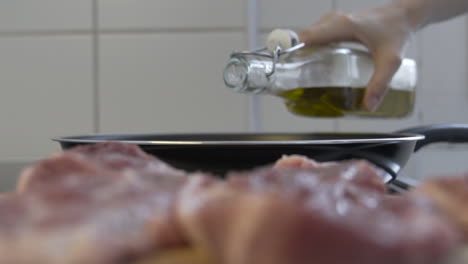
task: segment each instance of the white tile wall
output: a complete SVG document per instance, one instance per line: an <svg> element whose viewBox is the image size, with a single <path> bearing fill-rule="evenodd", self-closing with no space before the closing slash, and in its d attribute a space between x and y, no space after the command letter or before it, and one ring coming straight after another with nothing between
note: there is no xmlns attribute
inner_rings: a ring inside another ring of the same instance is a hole
<svg viewBox="0 0 468 264"><path fill-rule="evenodd" d="M450 147L438 148L428 147L428 149L422 149L413 156L413 162L417 168L416 174L410 175L417 179L425 179L436 176L449 176L468 171L467 159L468 155L468 146L461 146L463 147L451 148Z"/></svg>
<svg viewBox="0 0 468 264"><path fill-rule="evenodd" d="M246 117L247 97L233 93L226 88L222 80L222 70L230 51L244 45L243 33L195 33L193 34L161 34L137 36L104 36L101 40L101 101L100 116L102 131L110 132L150 132L243 131L247 129Z"/></svg>
<svg viewBox="0 0 468 264"><path fill-rule="evenodd" d="M0 160L8 160L15 159L22 160L37 159L57 149L57 144L51 141L51 137L80 133L91 133L93 121L92 88L92 68L91 37L87 36L65 37L34 37L0 38L0 141Z"/></svg>
<svg viewBox="0 0 468 264"><path fill-rule="evenodd" d="M435 92L442 91L446 94L450 94L456 97L465 94L464 97L468 99L467 70L467 49L468 45L467 38L467 18L465 16L450 21L428 27L422 31L421 43L422 63L421 84L423 93L431 91Z"/></svg>
<svg viewBox="0 0 468 264"><path fill-rule="evenodd" d="M442 90L438 91L429 91L420 92L421 96L422 104L421 108L422 122L424 124L455 123L468 123L468 92L454 91L446 91ZM446 89L448 90L456 87L447 87Z"/></svg>
<svg viewBox="0 0 468 264"><path fill-rule="evenodd" d="M246 18L245 5L245 0L199 0L195 1L185 0L160 0L156 1L152 0L99 0L99 15L100 27L103 29L136 29L178 28L186 29L201 28L243 27Z"/></svg>
<svg viewBox="0 0 468 264"><path fill-rule="evenodd" d="M92 21L91 16L92 12L92 0L43 0L39 1L33 0L4 0L0 2L0 32L34 31L39 30L91 30Z"/></svg>
<svg viewBox="0 0 468 264"><path fill-rule="evenodd" d="M312 24L327 12L331 11L333 7L333 1L321 1L299 0L292 1L274 0L259 0L261 13L261 26L268 29L280 27L281 28L298 28L298 29L306 27Z"/></svg>

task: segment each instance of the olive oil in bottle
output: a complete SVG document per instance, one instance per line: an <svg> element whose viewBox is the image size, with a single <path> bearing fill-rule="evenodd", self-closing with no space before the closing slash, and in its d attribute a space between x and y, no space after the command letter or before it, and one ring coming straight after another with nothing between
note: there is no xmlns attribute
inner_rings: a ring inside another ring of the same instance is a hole
<svg viewBox="0 0 468 264"><path fill-rule="evenodd" d="M302 116L311 117L322 117L326 118L350 116L358 116L365 115L371 117L400 118L405 116L413 111L414 92L394 89L389 90L378 108L375 112L367 112L363 110L362 100L365 92L365 87L312 87L310 88L300 88L278 93L277 95L284 99L286 107L291 113Z"/></svg>
<svg viewBox="0 0 468 264"><path fill-rule="evenodd" d="M362 105L365 90L374 72L374 65L372 57L367 51L338 46L307 47L302 43L285 49L281 45L272 50L271 43L276 43L270 41L268 49L257 51L238 52L232 54L224 70L224 79L226 86L239 93L266 94L282 97L288 110L293 114L310 117L362 117L385 118L401 118L409 115L413 109L417 76L417 68L414 60L404 58L400 67L388 85L387 93L378 109L374 112L366 111Z"/></svg>

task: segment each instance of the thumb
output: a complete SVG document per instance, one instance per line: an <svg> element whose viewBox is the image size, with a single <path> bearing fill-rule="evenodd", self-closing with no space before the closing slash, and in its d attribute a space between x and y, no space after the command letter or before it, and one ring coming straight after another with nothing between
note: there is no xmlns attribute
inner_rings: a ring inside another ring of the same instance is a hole
<svg viewBox="0 0 468 264"><path fill-rule="evenodd" d="M383 50L374 54L375 67L375 71L368 85L364 98L364 105L367 110L371 111L375 111L380 104L388 89L388 85L392 79L394 75L398 70L402 62L402 58L398 55L393 52L389 52L388 50Z"/></svg>

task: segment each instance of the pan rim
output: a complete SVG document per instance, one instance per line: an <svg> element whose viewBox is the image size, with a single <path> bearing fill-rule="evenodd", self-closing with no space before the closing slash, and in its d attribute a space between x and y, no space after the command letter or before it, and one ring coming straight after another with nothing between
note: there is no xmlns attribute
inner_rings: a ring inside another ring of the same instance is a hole
<svg viewBox="0 0 468 264"><path fill-rule="evenodd" d="M51 140L61 143L91 144L105 142L117 142L140 145L152 146L249 146L253 145L258 146L305 145L330 145L353 144L382 143L386 143L408 141L417 141L425 139L425 135L406 133L387 134L381 133L267 133L171 133L157 134L153 133L141 134L95 134L79 136L56 137ZM127 137L146 136L174 137L181 136L231 136L235 135L246 136L268 136L275 135L290 136L319 135L331 135L363 135L376 136L376 138L359 138L329 139L293 140L135 140L115 139L116 137L123 138ZM101 139L96 138L101 136Z"/></svg>

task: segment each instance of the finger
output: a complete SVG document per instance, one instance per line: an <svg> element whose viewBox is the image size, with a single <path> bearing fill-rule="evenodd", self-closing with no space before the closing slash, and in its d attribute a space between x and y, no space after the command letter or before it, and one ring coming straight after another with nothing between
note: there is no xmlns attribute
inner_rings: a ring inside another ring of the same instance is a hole
<svg viewBox="0 0 468 264"><path fill-rule="evenodd" d="M337 12L329 12L327 13L320 18L315 24L314 22L315 26L317 24L323 23L331 19L331 18L336 16L340 14Z"/></svg>
<svg viewBox="0 0 468 264"><path fill-rule="evenodd" d="M380 104L388 89L388 85L399 68L402 60L400 56L394 53L383 50L384 51L378 52L374 55L375 67L375 71L370 81L365 93L364 100L364 105L367 110L371 111L375 111Z"/></svg>
<svg viewBox="0 0 468 264"><path fill-rule="evenodd" d="M348 16L341 14L330 14L321 19L318 23L306 29L299 33L299 39L307 45L315 45L328 44L332 42L346 41L350 41L355 40L354 25L352 21Z"/></svg>

